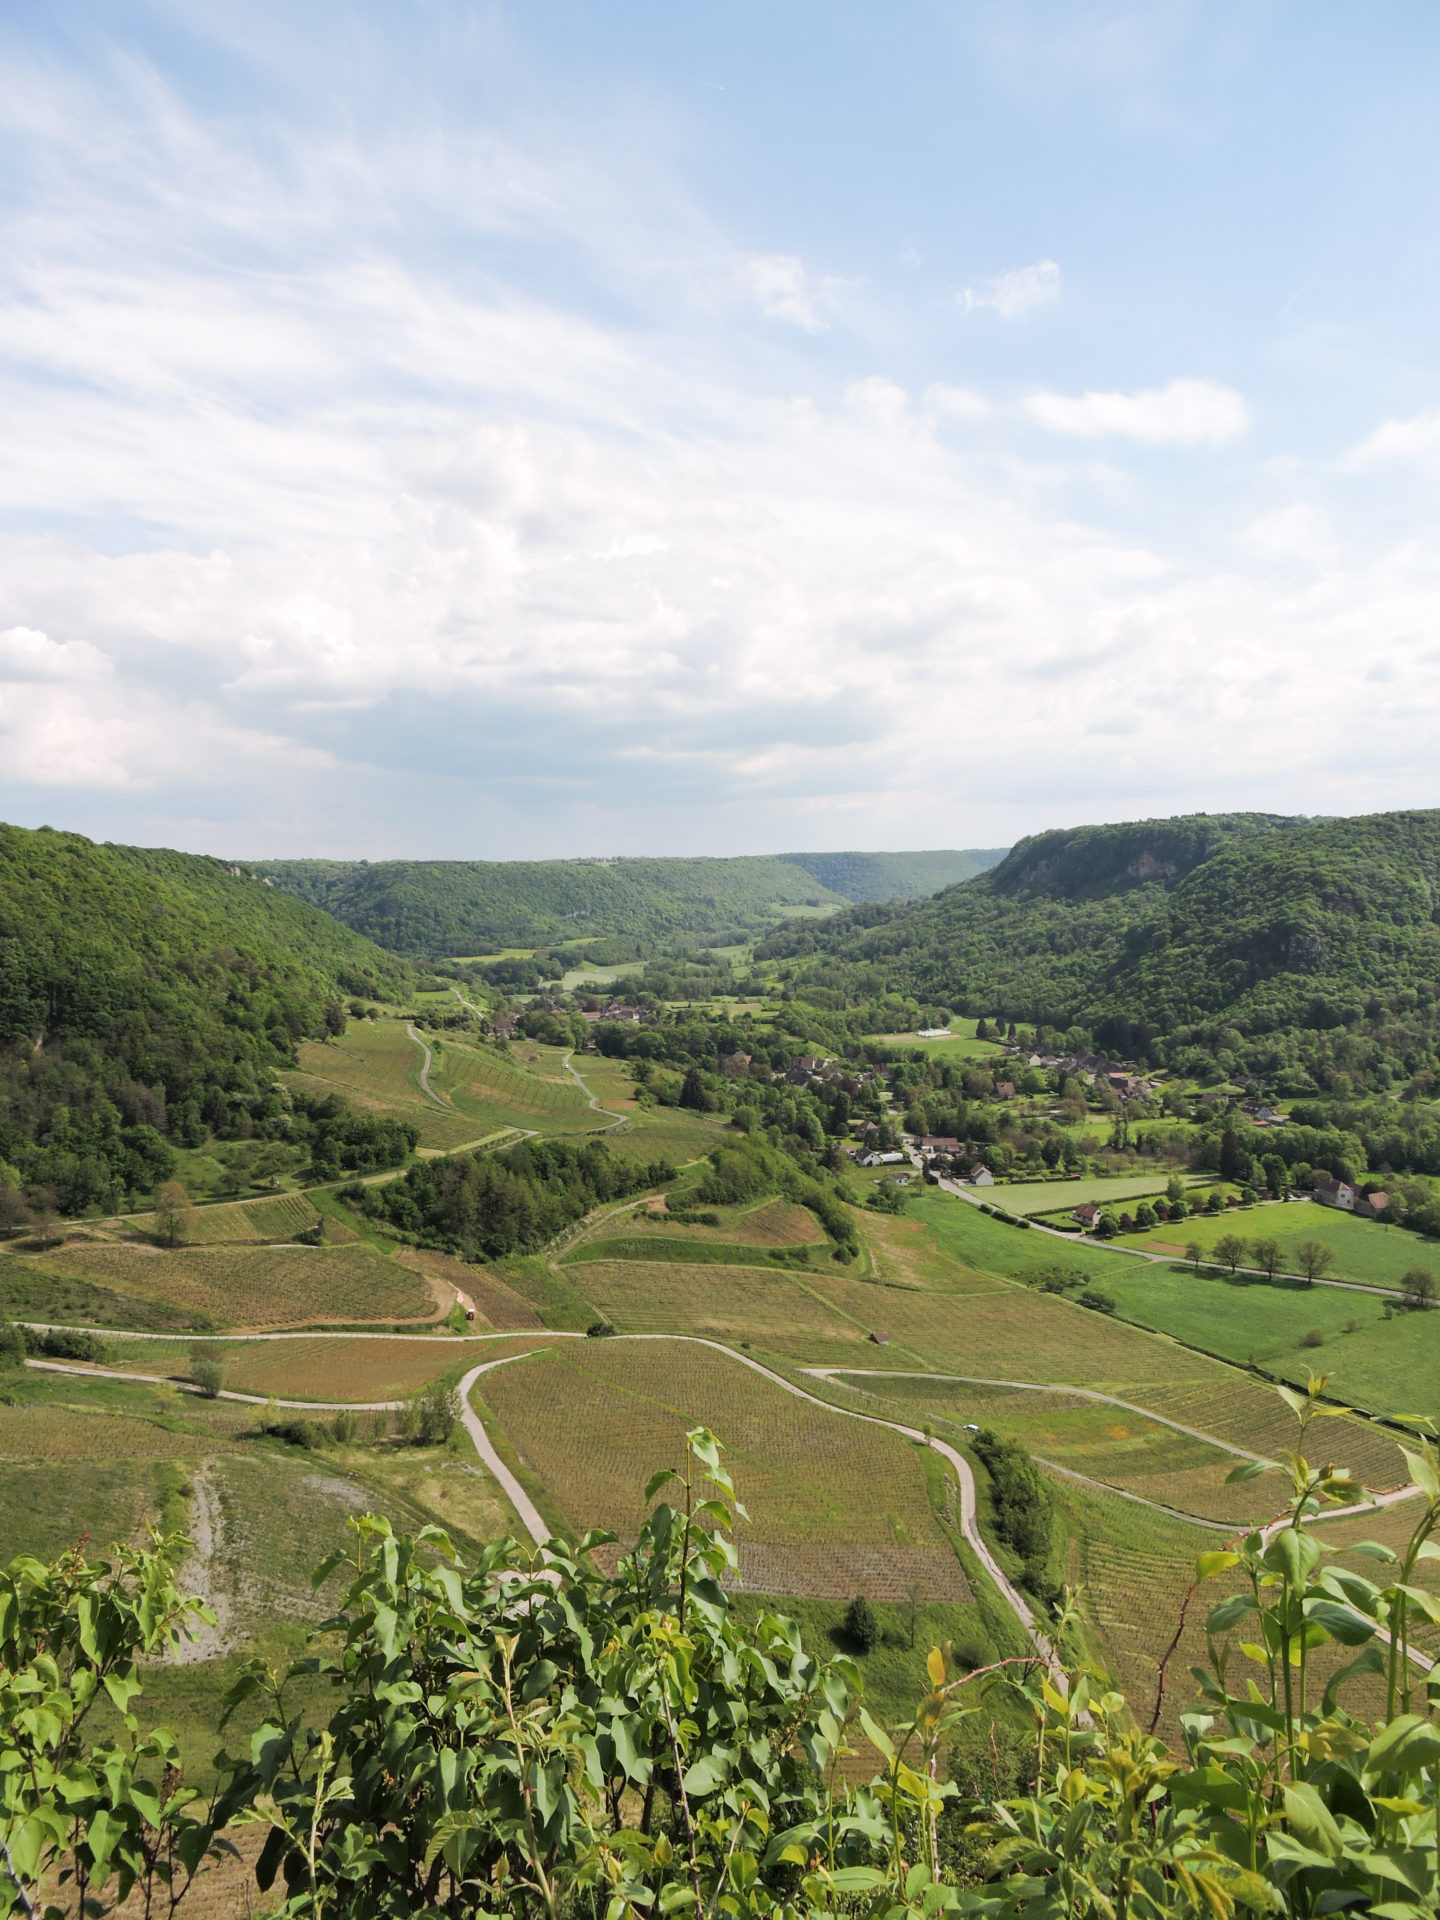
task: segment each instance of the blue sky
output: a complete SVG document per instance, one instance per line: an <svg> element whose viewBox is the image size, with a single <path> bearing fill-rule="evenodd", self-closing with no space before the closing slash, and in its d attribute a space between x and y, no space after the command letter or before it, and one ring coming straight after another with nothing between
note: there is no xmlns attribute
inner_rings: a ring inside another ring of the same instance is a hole
<svg viewBox="0 0 1440 1920"><path fill-rule="evenodd" d="M1440 15L1420 4L1025 5L557 4L21 5L0 16L0 813L19 822L233 854L504 856L996 844L1048 825L1231 806L1332 813L1440 803L1440 255L1435 236Z"/></svg>

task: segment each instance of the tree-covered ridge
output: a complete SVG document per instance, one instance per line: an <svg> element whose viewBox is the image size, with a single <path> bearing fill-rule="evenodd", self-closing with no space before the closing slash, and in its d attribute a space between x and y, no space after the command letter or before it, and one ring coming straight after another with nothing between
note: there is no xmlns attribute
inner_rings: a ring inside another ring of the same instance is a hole
<svg viewBox="0 0 1440 1920"><path fill-rule="evenodd" d="M989 849L882 852L786 853L778 858L802 868L830 890L855 903L923 898L992 868L1005 857L1006 848Z"/></svg>
<svg viewBox="0 0 1440 1920"><path fill-rule="evenodd" d="M1082 1030L1113 1049L1162 1057L1168 1047L1223 1047L1235 1064L1300 1081L1335 1070L1408 1076L1434 1066L1440 957L1440 811L1415 811L1337 820L1292 821L1276 816L1198 817L1040 835L1022 843L993 871L910 908L858 908L829 922L781 930L762 952L797 962L795 991L870 993L879 983L974 1013Z"/></svg>
<svg viewBox="0 0 1440 1920"><path fill-rule="evenodd" d="M333 1026L345 996L396 992L404 969L375 946L315 909L220 861L177 853L92 844L81 836L0 826L0 1158L28 1184L48 1188L66 1211L121 1204L127 1191L147 1191L168 1172L168 1139L194 1145L242 1104L270 1097L274 1067L291 1063L295 1041Z"/></svg>
<svg viewBox="0 0 1440 1920"><path fill-rule="evenodd" d="M256 871L395 951L438 958L592 937L648 944L680 937L741 935L773 925L776 914L801 907L841 908L850 901L918 897L981 870L996 856L989 853L912 853L538 861L435 861L339 862L300 860L261 863Z"/></svg>

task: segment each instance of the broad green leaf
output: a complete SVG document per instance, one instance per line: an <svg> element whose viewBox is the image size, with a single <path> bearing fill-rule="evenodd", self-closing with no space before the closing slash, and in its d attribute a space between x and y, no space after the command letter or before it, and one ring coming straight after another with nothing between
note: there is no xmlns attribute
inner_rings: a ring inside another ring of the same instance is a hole
<svg viewBox="0 0 1440 1920"><path fill-rule="evenodd" d="M1412 1480L1431 1501L1440 1500L1440 1477L1437 1473L1434 1461L1430 1456L1401 1447L1402 1454L1409 1468Z"/></svg>
<svg viewBox="0 0 1440 1920"><path fill-rule="evenodd" d="M877 1725L867 1710L862 1707L860 1714L861 1725L867 1737L888 1763L893 1760L896 1753L894 1747L886 1733Z"/></svg>
<svg viewBox="0 0 1440 1920"><path fill-rule="evenodd" d="M1335 1862L1343 1858L1344 1844L1338 1826L1315 1788L1303 1782L1285 1784L1283 1792L1286 1813L1292 1831L1302 1844Z"/></svg>
<svg viewBox="0 0 1440 1920"><path fill-rule="evenodd" d="M1277 1470L1274 1463L1262 1460L1244 1461L1231 1470L1226 1476L1226 1484L1248 1481L1260 1476Z"/></svg>
<svg viewBox="0 0 1440 1920"><path fill-rule="evenodd" d="M656 1493L671 1480L679 1477L676 1469L671 1466L655 1471L646 1482L643 1498L646 1503L653 1499Z"/></svg>
<svg viewBox="0 0 1440 1920"><path fill-rule="evenodd" d="M932 1685L937 1690L944 1685L946 1676L946 1665L944 1655L940 1648L933 1646L926 1658L926 1669Z"/></svg>
<svg viewBox="0 0 1440 1920"><path fill-rule="evenodd" d="M838 1868L829 1877L835 1890L842 1893L861 1893L871 1891L885 1884L886 1875L876 1868L860 1866Z"/></svg>
<svg viewBox="0 0 1440 1920"><path fill-rule="evenodd" d="M1196 1580L1204 1581L1238 1564L1239 1554L1230 1550L1214 1550L1200 1553L1196 1559Z"/></svg>

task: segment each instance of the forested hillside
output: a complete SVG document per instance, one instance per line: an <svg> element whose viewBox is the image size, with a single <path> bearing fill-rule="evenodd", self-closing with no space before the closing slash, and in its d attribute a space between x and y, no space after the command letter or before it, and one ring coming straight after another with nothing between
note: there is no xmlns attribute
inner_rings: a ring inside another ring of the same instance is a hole
<svg viewBox="0 0 1440 1920"><path fill-rule="evenodd" d="M900 899L921 899L987 870L1005 858L1006 848L961 851L949 850L894 852L785 853L780 859L802 868L829 889L854 903Z"/></svg>
<svg viewBox="0 0 1440 1920"><path fill-rule="evenodd" d="M912 907L859 907L827 922L791 926L774 935L762 952L795 963L796 987L863 998L891 986L959 1009L1087 1032L1101 1045L1158 1059L1187 1046L1223 1052L1229 1064L1304 1084L1340 1069L1373 1085L1431 1069L1440 1028L1440 811L1307 821L1268 815L1199 816L1052 832L1024 840L993 870Z"/></svg>
<svg viewBox="0 0 1440 1920"><path fill-rule="evenodd" d="M167 1169L170 1140L193 1145L238 1102L265 1095L277 1065L290 1063L295 1042L343 1021L343 997L396 991L404 968L353 931L241 869L201 856L95 844L78 835L0 826L0 1161L29 1185L49 1187L67 1211L117 1205L127 1190L147 1191Z"/></svg>
<svg viewBox="0 0 1440 1920"><path fill-rule="evenodd" d="M998 854L978 853L845 854L596 860L334 862L315 860L261 862L256 871L395 951L439 959L593 937L629 943L602 958L630 959L644 945L675 937L738 938L773 926L778 916L798 908L840 908L853 901L919 897L985 868Z"/></svg>

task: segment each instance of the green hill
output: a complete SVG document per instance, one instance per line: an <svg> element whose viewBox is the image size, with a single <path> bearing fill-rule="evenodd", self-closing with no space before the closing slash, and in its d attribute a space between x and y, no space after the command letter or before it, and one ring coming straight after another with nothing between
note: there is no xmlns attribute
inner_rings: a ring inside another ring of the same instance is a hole
<svg viewBox="0 0 1440 1920"><path fill-rule="evenodd" d="M1252 814L1201 816L1055 831L1026 839L990 871L919 904L897 908L858 907L825 923L784 928L761 951L794 963L798 991L810 979L860 998L889 986L939 1004L1085 1032L1112 1050L1163 1055L1166 1045L1218 1048L1236 1065L1302 1080L1314 1071L1407 1076L1434 1064L1440 972L1440 811L1319 820Z"/></svg>
<svg viewBox="0 0 1440 1920"><path fill-rule="evenodd" d="M892 852L789 853L779 856L785 862L801 867L828 889L855 903L899 899L920 899L986 871L1005 857L1006 848L984 850Z"/></svg>
<svg viewBox="0 0 1440 1920"><path fill-rule="evenodd" d="M168 1167L168 1141L196 1144L207 1132L207 1114L268 1093L276 1066L291 1063L297 1039L326 1032L326 1011L345 996L396 992L404 966L349 929L242 868L199 856L91 843L78 835L0 825L0 1158L33 1188L51 1189L68 1212L86 1204L114 1206L130 1188L147 1191Z"/></svg>
<svg viewBox="0 0 1440 1920"><path fill-rule="evenodd" d="M437 958L553 944L591 935L647 945L669 940L742 938L800 909L839 909L855 901L917 896L979 871L998 856L990 853L910 853L533 861L437 861L337 862L306 860L261 862L256 871L394 951Z"/></svg>

